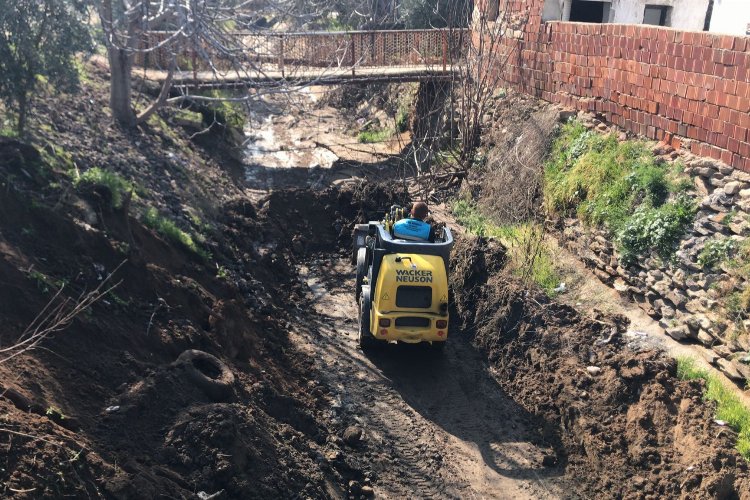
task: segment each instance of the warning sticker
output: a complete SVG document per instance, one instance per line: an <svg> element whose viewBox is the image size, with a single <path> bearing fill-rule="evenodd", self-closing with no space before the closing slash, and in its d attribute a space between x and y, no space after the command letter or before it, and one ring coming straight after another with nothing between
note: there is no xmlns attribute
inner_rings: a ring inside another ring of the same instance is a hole
<svg viewBox="0 0 750 500"><path fill-rule="evenodd" d="M382 300L390 300L389 294L386 292L382 294L381 299Z"/></svg>

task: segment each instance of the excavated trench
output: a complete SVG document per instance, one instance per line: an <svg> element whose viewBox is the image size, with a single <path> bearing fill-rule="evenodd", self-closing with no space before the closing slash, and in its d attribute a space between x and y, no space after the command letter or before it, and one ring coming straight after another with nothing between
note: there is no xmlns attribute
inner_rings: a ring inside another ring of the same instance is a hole
<svg viewBox="0 0 750 500"><path fill-rule="evenodd" d="M442 356L420 346L389 345L365 354L357 346L353 267L349 264L350 227L393 201L405 201L406 193L365 184L359 191L285 191L272 193L266 201L268 221L282 222L296 219L286 237L296 253L298 283L294 286L306 299L292 315L293 340L315 359L315 364L332 393L331 420L343 436L354 431L358 437L341 447L351 465L362 471L362 480L350 484L350 493L357 495L363 486L383 497L484 498L633 497L747 498L750 490L746 463L733 448L734 434L712 420L712 408L701 400L701 383L677 380L675 361L623 337L627 321L617 317L585 317L573 309L548 300L540 291L525 289L504 273L505 251L500 245L480 239L458 240L451 263L452 322L450 344Z"/></svg>
<svg viewBox="0 0 750 500"><path fill-rule="evenodd" d="M320 189L342 172L273 168L277 181L293 170L292 182L274 182L274 187L294 185L305 188L276 190L260 200L258 216L274 231L275 245L292 253L297 282L292 288L306 303L292 307L292 340L310 355L334 398L329 416L341 436L350 431L362 437L331 451L330 458L362 472L348 491L356 497L363 488L384 497L487 498L638 497L675 496L717 498L747 498L750 492L746 463L733 448L735 436L726 428L713 423L713 408L703 402L701 383L678 381L675 361L623 336L627 319L585 315L550 300L539 291L525 288L504 273L505 251L501 246L481 239L458 240L451 260L451 342L442 358L419 346L389 345L367 355L356 347L357 309L354 299L354 270L349 261L352 225L379 217L393 203L408 203L407 189L400 181L379 185L361 181L340 189ZM383 171L368 172L361 166L356 175L385 180Z"/></svg>
<svg viewBox="0 0 750 500"><path fill-rule="evenodd" d="M166 241L127 211L104 212L95 228L81 222L77 205L61 209L27 201L47 184L34 176L39 152L11 141L0 148L0 175L15 182L0 197L1 345L6 345L42 311L49 297L47 280L68 279L74 290L92 290L101 280L100 269L115 270L127 254L118 289L39 350L0 368L0 495L17 497L194 498L433 498L750 498L747 464L734 449L733 431L713 421L713 408L702 401L702 383L678 381L674 361L622 337L623 319L601 316L589 317L522 286L504 272L505 252L501 245L478 239L458 240L451 263L451 336L442 356L419 346L389 345L366 354L357 348L353 266L349 262L353 224L377 217L391 204L409 202L404 183L347 182L349 188L320 188L347 174L340 169L301 168L290 180L282 168L218 205L210 265ZM393 169L381 162L364 169L383 180ZM123 138L118 148L129 152L130 138ZM164 145L153 143L149 154L158 155Z"/></svg>

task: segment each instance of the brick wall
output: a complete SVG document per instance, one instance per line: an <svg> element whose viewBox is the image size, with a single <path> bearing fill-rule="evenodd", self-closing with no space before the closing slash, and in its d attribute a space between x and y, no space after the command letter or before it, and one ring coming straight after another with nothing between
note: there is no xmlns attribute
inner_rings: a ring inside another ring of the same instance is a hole
<svg viewBox="0 0 750 500"><path fill-rule="evenodd" d="M528 0L512 6L529 20L522 29L512 33L503 42L505 50L512 55L503 70L503 79L515 89L564 106L600 113L609 121L625 129L652 139L669 142L676 147L687 147L695 154L714 158L750 173L750 38L698 32L687 32L666 28L638 25L592 24L560 22L541 23L542 0Z"/></svg>

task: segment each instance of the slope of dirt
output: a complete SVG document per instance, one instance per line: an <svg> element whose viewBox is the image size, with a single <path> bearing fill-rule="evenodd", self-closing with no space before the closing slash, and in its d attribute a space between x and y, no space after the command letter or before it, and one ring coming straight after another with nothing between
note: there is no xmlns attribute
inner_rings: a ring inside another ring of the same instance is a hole
<svg viewBox="0 0 750 500"><path fill-rule="evenodd" d="M623 318L603 317L593 320L581 317L574 309L550 301L540 292L520 288L512 279L487 271L485 262L497 262L503 256L480 240L464 240L456 247L454 263L454 288L456 313L461 318L463 329L476 344L485 350L503 389L528 411L544 421L544 431L556 446L557 460L566 463L566 475L578 478L580 495L624 498L748 498L750 487L747 462L733 449L734 436L731 431L714 423L712 406L701 400L702 383L677 380L675 361L658 352L637 350L620 336L624 329Z"/></svg>
<svg viewBox="0 0 750 500"><path fill-rule="evenodd" d="M340 471L319 462L320 446L331 432L320 412L328 405L325 390L310 391L309 381L315 378L309 360L295 351L288 338L283 310L287 299L270 293L289 274L288 249L271 256L251 246L233 244L232 234L262 240L263 224L255 219L254 208L237 202L224 206L225 226L216 242L217 258L232 256L234 260L219 260L236 279L216 277L216 267L203 264L189 252L168 244L133 217L121 212L103 213L97 228L76 219L66 205L52 206L44 196L50 172L35 150L14 141L2 140L0 172L4 191L0 199L0 325L0 346L11 346L61 287L61 298L72 300L93 289L124 260L112 278L119 286L72 322L67 330L52 335L40 349L22 354L0 365L0 443L0 492L21 497L100 496L121 498L194 497L197 492L220 492L231 498L285 497L292 490L317 498L342 495L351 469ZM185 349L199 349L219 356L235 377L225 394L217 394L194 382L186 368L173 362Z"/></svg>

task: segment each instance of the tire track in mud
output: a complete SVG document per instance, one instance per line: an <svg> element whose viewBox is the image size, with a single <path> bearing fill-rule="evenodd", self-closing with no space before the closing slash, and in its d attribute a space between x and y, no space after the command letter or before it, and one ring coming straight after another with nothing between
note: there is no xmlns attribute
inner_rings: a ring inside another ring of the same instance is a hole
<svg viewBox="0 0 750 500"><path fill-rule="evenodd" d="M364 354L357 346L357 310L353 295L354 273L347 260L315 260L300 268L300 276L309 288L315 311L300 312L298 341L312 356L334 394L334 423L342 429L353 424L364 429L364 446L356 450L343 448L371 478L377 498L560 498L565 492L562 467L544 467L541 462L550 451L536 436L532 418L505 394L490 373L480 354L461 339L454 338L442 355L422 346L388 345Z"/></svg>

